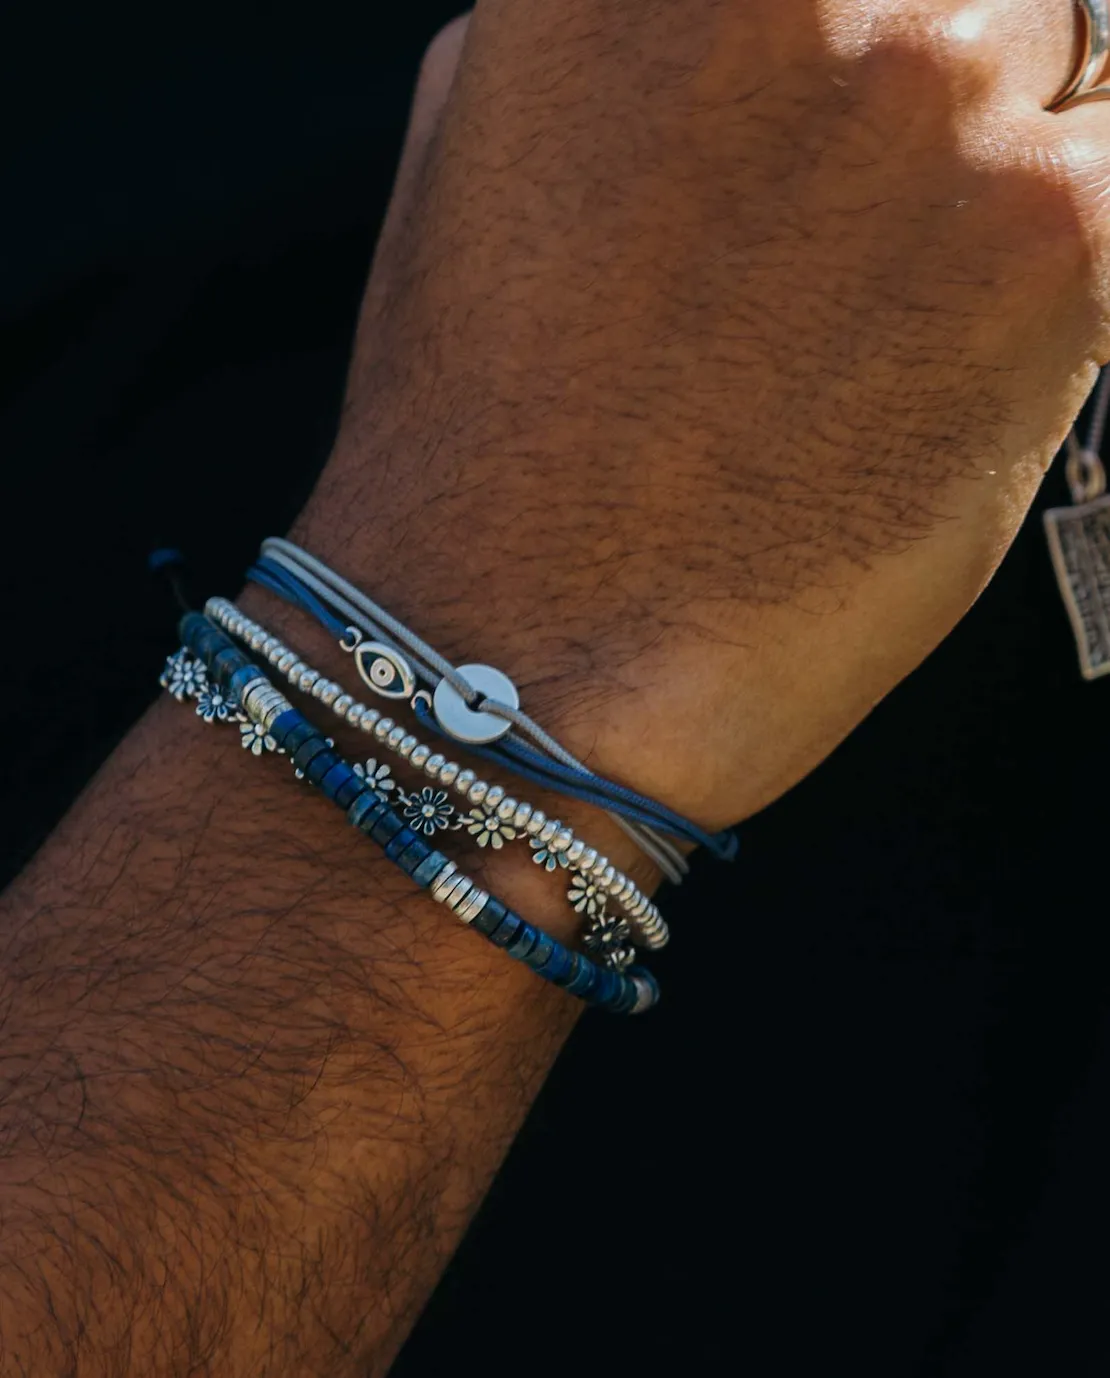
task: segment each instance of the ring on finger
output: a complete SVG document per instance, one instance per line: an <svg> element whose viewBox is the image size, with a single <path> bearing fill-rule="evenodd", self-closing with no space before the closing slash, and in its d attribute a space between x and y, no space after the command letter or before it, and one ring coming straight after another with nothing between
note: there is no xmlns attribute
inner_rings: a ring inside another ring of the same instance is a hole
<svg viewBox="0 0 1110 1378"><path fill-rule="evenodd" d="M1080 30L1079 54L1074 70L1065 86L1048 107L1049 111L1060 112L1086 101L1110 98L1110 85L1100 83L1110 52L1110 0L1075 0Z"/></svg>

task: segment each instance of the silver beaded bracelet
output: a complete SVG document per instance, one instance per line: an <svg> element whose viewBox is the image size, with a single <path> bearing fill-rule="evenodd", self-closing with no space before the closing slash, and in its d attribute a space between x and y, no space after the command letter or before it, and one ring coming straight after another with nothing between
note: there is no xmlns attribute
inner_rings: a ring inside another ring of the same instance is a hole
<svg viewBox="0 0 1110 1378"><path fill-rule="evenodd" d="M294 687L320 701L348 725L360 729L444 788L437 790L428 787L396 797L410 826L430 836L444 830L465 831L483 847L501 848L505 842L528 837L533 861L548 871L569 870L568 902L588 922L583 941L589 949L621 954L619 964L627 965L632 959L631 949L621 944L615 927L626 921L607 912L608 899L614 900L626 917L632 943L655 951L666 945L670 932L657 906L631 880L557 819L548 819L543 811L507 795L502 787L480 779L475 772L451 761L376 709L369 707L305 662L302 657L224 598L211 598L206 605L206 615L273 665ZM396 786L387 766L371 759L361 768L370 784L386 799ZM461 814L448 800L451 787L473 807Z"/></svg>

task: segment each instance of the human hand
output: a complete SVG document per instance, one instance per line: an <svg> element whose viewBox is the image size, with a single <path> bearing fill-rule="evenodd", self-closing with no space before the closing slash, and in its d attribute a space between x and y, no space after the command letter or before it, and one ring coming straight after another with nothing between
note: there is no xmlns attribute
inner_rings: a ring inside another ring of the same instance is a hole
<svg viewBox="0 0 1110 1378"><path fill-rule="evenodd" d="M1067 1L990 0L971 8L936 0L784 0L636 8L615 0L481 0L446 108L424 120L367 294L345 416L334 459L297 533L460 659L490 660L517 678L527 708L601 769L716 827L756 810L804 774L953 626L995 570L1107 349L1110 111L1098 105L1050 115L1043 108L1068 74L1076 35Z"/></svg>

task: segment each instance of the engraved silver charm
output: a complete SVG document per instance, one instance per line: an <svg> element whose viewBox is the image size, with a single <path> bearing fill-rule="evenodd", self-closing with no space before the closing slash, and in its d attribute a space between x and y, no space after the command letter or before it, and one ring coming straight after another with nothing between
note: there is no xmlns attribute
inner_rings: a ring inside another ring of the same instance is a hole
<svg viewBox="0 0 1110 1378"><path fill-rule="evenodd" d="M634 962L635 953L630 941L630 926L624 919L608 915L604 911L595 915L583 935L583 946L600 964L612 970L623 971Z"/></svg>
<svg viewBox="0 0 1110 1378"><path fill-rule="evenodd" d="M368 758L365 763L355 763L352 768L356 774L365 781L383 802L387 799L389 792L396 788L396 783L391 774L390 766L384 762L380 763L374 758Z"/></svg>
<svg viewBox="0 0 1110 1378"><path fill-rule="evenodd" d="M547 871L552 872L558 868L567 868L569 863L564 851L556 851L551 847L549 842L543 842L537 837L533 837L528 841L532 851L532 861Z"/></svg>
<svg viewBox="0 0 1110 1378"><path fill-rule="evenodd" d="M578 914L584 913L592 917L604 913L605 896L596 881L590 876L575 870L571 875L567 897L571 905Z"/></svg>
<svg viewBox="0 0 1110 1378"><path fill-rule="evenodd" d="M203 661L194 657L188 649L184 647L168 658L158 682L180 703L187 698L195 698L207 688L207 670Z"/></svg>
<svg viewBox="0 0 1110 1378"><path fill-rule="evenodd" d="M285 755L284 749L279 747L275 739L269 735L261 724L250 721L240 724L240 743L242 747L256 756L261 756L264 751Z"/></svg>
<svg viewBox="0 0 1110 1378"><path fill-rule="evenodd" d="M425 786L418 791L402 797L404 805L402 815L412 830L430 837L435 835L437 831L458 830L460 825L456 817L456 809L449 803L447 791L442 789L438 790Z"/></svg>
<svg viewBox="0 0 1110 1378"><path fill-rule="evenodd" d="M225 697L218 688L210 684L196 695L196 714L209 724L215 721L244 723L247 719L235 698Z"/></svg>
<svg viewBox="0 0 1110 1378"><path fill-rule="evenodd" d="M497 817L495 813L476 807L471 809L463 822L469 834L474 837L480 847L490 846L495 850L500 850L506 841L516 840L517 834L515 828Z"/></svg>
<svg viewBox="0 0 1110 1378"><path fill-rule="evenodd" d="M1081 671L1084 679L1091 680L1110 673L1110 495L1074 506L1049 510L1044 513L1046 535L1061 594L1075 635Z"/></svg>

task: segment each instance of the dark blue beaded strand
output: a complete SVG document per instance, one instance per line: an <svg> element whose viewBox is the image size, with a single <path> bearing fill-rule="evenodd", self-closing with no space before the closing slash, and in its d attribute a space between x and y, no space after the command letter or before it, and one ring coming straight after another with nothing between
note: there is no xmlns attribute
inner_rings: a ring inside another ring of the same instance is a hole
<svg viewBox="0 0 1110 1378"><path fill-rule="evenodd" d="M450 862L412 830L335 751L327 738L293 707L277 716L267 733L311 783L345 810L349 822L381 846L386 856L421 887L428 890ZM639 966L626 974L605 969L524 920L492 895L468 925L545 979L594 1006L621 1014L649 1008L657 1002L660 990L651 973ZM218 626L201 613L185 614L179 628L183 644L207 666L210 676L227 695L239 698L251 681L271 681Z"/></svg>

